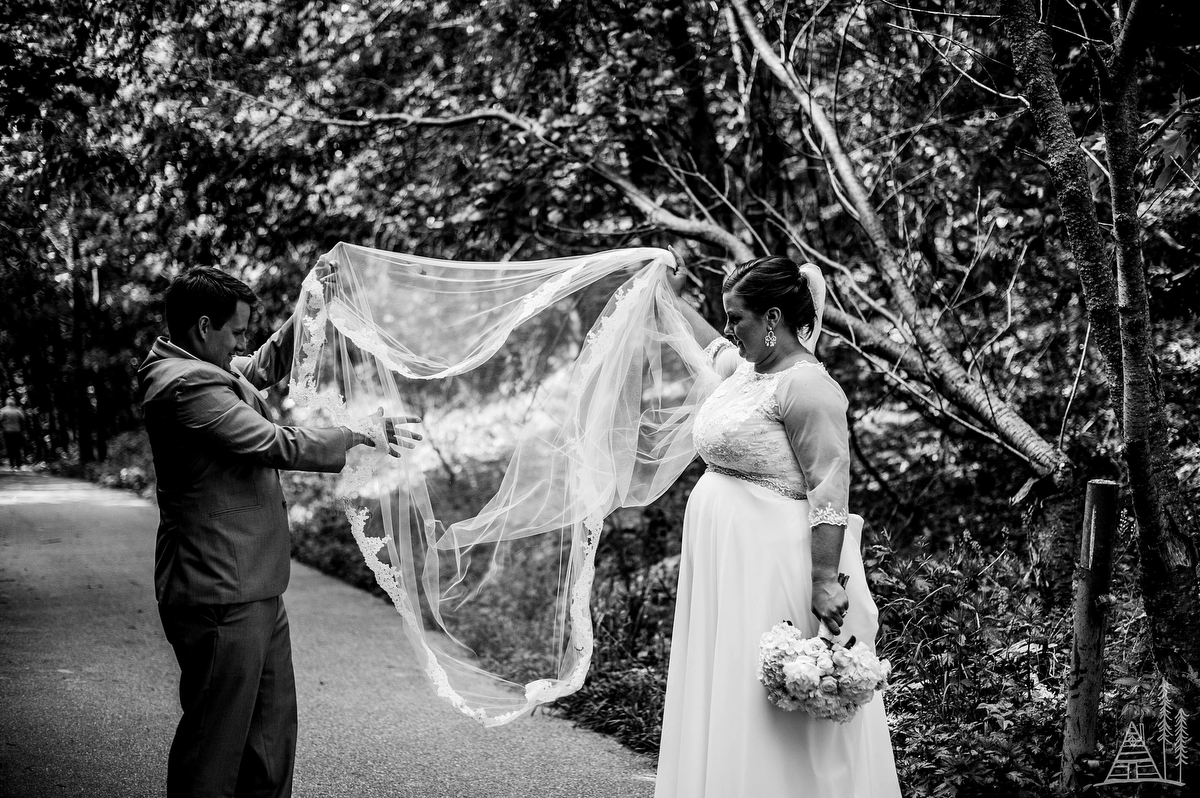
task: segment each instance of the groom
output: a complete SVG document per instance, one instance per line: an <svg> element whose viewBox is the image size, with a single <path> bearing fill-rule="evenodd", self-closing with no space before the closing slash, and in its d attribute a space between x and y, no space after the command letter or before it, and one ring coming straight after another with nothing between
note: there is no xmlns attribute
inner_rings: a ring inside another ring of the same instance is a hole
<svg viewBox="0 0 1200 798"><path fill-rule="evenodd" d="M157 338L138 373L145 422L153 453L160 517L155 556L155 588L163 629L181 667L180 696L183 712L168 758L168 796L290 796L297 728L297 710L288 621L282 598L290 577L290 537L287 511L277 469L337 472L344 467L347 449L372 440L345 427L307 428L273 424L260 391L280 381L290 371L294 346L293 320L287 323L250 357L245 357L248 323L257 297L246 284L218 270L199 266L175 278L165 294L165 312L169 338ZM383 419L389 443L410 447L417 435L395 427L414 418Z"/></svg>

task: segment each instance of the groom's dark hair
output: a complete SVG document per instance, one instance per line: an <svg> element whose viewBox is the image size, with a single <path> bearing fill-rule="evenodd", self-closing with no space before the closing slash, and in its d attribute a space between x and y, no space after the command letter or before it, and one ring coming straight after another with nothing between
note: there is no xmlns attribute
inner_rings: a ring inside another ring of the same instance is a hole
<svg viewBox="0 0 1200 798"><path fill-rule="evenodd" d="M201 316L207 316L215 328L222 328L235 312L239 301L244 302L253 307L258 301L257 295L243 282L217 269L209 267L193 267L173 279L165 294L165 313L169 336L175 341L182 340Z"/></svg>

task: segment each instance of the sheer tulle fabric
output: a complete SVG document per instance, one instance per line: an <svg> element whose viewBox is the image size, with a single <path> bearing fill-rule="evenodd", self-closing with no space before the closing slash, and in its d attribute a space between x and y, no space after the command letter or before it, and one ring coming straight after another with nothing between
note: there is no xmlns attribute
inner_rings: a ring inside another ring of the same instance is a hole
<svg viewBox="0 0 1200 798"><path fill-rule="evenodd" d="M536 262L472 263L441 261L340 244L327 256L339 265L339 283L327 296L313 274L306 279L297 312L301 321L289 394L302 420L351 426L379 440L382 430L359 421L381 407L387 415L424 415L426 441L399 460L368 446L353 450L337 487L355 539L381 587L389 594L438 694L486 725L502 725L537 705L574 692L582 685L594 649L589 603L597 544L605 517L617 508L643 506L662 494L693 459L692 417L720 380L676 308L665 277L671 254L648 247ZM466 518L449 524L456 493L432 499L425 472L446 465L439 444L485 395L495 405L521 403L516 438L499 489L485 507L465 510ZM505 674L490 672L475 656L481 636L531 653L524 673ZM515 390L501 376L512 363L527 387ZM604 308L586 335L587 308ZM546 340L566 341L548 350L537 343ZM616 275L628 277L613 294Z"/></svg>

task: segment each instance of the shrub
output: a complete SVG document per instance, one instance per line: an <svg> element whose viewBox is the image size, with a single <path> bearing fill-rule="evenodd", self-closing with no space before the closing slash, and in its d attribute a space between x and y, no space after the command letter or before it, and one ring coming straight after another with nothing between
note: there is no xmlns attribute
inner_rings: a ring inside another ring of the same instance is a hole
<svg viewBox="0 0 1200 798"><path fill-rule="evenodd" d="M891 689L885 695L900 780L907 796L1050 796L1059 770L1064 678L1068 664L1072 620L1064 610L1046 610L1033 587L1032 565L1012 536L980 543L962 531L945 550L897 550L885 533L863 551L868 577L880 611L881 651L895 666ZM651 508L617 511L608 519L597 556L592 608L596 644L592 668L582 689L547 708L583 726L611 735L635 751L653 755L658 751L678 566L679 531L688 494L703 467L697 464ZM554 659L537 648L553 615L551 583L557 579L557 550L549 541L516 550L511 568L525 568L530 578L488 583L482 603L454 631L474 645L481 665L519 680L546 675ZM1151 728L1158 708L1159 682L1152 665L1147 627L1134 582L1134 532L1127 518L1118 542L1106 657L1108 669L1101 705L1098 759L1110 762L1127 721L1142 720ZM288 472L284 477L293 532L293 556L325 572L382 596L349 531L329 476ZM472 514L500 482L502 462L470 463L427 475L431 498L450 521ZM85 475L108 484L152 492L149 448L142 433L128 433L112 440L109 461L88 467Z"/></svg>
<svg viewBox="0 0 1200 798"><path fill-rule="evenodd" d="M103 461L80 464L77 459L52 461L46 465L51 472L88 480L109 487L131 490L144 498L153 498L155 485L153 459L148 438L142 429L119 433L107 441L107 455Z"/></svg>
<svg viewBox="0 0 1200 798"><path fill-rule="evenodd" d="M869 579L880 610L881 653L893 662L892 688L885 694L900 779L911 796L1048 795L1059 769L1063 673L1069 658L1069 621L1062 612L1047 612L1036 599L1028 562L1009 550L989 555L965 532L950 550L936 557L897 554L886 541L865 551Z"/></svg>

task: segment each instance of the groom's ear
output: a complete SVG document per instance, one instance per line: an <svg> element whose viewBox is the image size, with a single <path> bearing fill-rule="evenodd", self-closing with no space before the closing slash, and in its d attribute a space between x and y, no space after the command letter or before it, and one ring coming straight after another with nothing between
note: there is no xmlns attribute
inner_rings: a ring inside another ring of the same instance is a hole
<svg viewBox="0 0 1200 798"><path fill-rule="evenodd" d="M194 329L198 337L202 340L206 338L209 333L214 329L210 317L201 314L197 319Z"/></svg>

